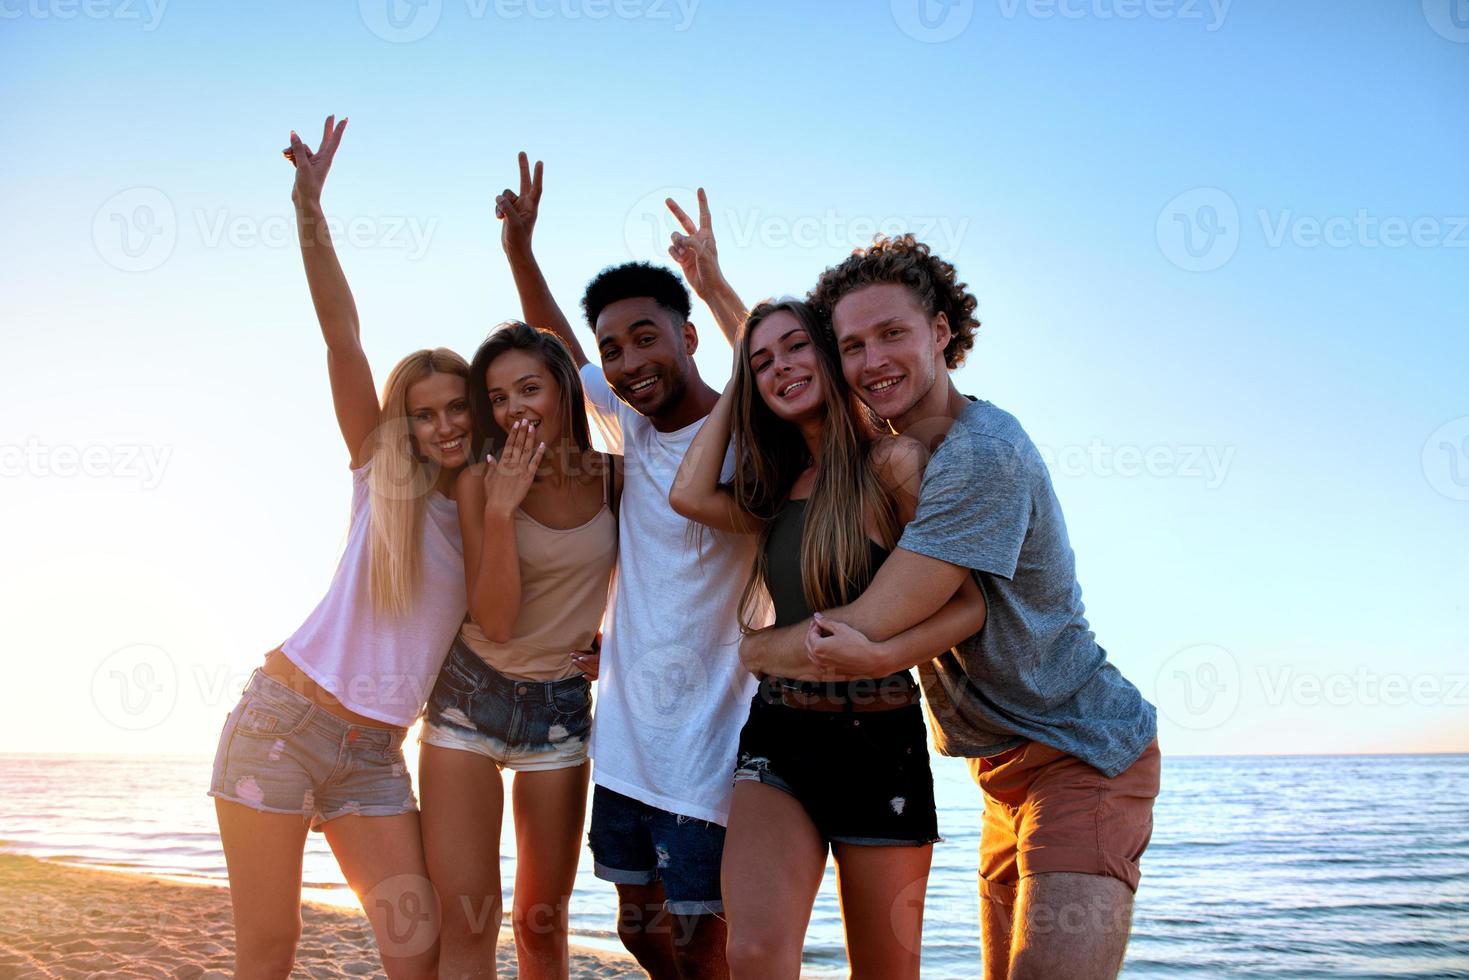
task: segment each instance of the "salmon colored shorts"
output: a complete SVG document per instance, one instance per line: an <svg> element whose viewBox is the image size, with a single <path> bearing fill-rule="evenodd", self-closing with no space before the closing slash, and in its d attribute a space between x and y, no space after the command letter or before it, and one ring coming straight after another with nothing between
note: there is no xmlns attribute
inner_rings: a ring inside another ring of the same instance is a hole
<svg viewBox="0 0 1469 980"><path fill-rule="evenodd" d="M1064 872L1109 876L1118 879L1135 892L1140 879L1139 861L1149 842L1153 825L1153 805L1160 788L1161 758L1156 738L1130 767L1112 779L1073 756L1033 741L993 757L969 759L971 773L985 795L980 854L980 894L1003 905L1013 905L1019 879L1037 873Z"/></svg>

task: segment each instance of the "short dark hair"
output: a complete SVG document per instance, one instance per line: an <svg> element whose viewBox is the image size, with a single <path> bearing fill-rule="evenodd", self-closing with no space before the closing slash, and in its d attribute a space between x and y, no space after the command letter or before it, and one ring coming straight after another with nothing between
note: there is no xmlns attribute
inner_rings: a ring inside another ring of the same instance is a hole
<svg viewBox="0 0 1469 980"><path fill-rule="evenodd" d="M823 272L808 299L829 321L836 305L846 294L870 285L890 283L908 286L931 317L942 311L947 317L951 338L944 352L946 364L950 369L959 367L974 344L974 336L981 324L974 315L978 302L966 283L959 282L954 265L931 253L930 247L910 234L894 237L878 236L869 247L856 250L841 263Z"/></svg>
<svg viewBox="0 0 1469 980"><path fill-rule="evenodd" d="M608 305L629 298L650 298L678 317L679 324L687 322L691 311L690 295L682 280L669 269L646 262L630 262L620 265L607 267L597 274L587 286L581 303L589 326L594 330L599 316Z"/></svg>

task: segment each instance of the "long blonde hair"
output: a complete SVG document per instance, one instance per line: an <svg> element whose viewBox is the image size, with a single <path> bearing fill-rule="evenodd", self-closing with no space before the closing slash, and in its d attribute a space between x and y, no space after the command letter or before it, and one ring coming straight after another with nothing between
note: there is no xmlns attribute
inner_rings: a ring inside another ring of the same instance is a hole
<svg viewBox="0 0 1469 980"><path fill-rule="evenodd" d="M763 519L753 566L741 599L741 629L749 633L760 608L767 572L766 548L773 518L787 502L794 482L811 460L797 426L774 415L759 393L750 361L751 336L758 323L777 312L789 312L804 326L814 349L823 398L822 455L807 506L800 561L806 603L814 611L849 604L863 591L874 572L868 534L869 526L887 549L894 546L901 530L894 499L878 474L871 452L876 438L882 438L876 416L852 393L842 373L834 339L815 308L796 299L757 304L739 335L733 380L735 385L733 431L736 468L733 490L742 508Z"/></svg>
<svg viewBox="0 0 1469 980"><path fill-rule="evenodd" d="M428 498L439 476L438 467L424 459L416 447L409 420L408 391L416 383L436 373L452 374L468 380L469 364L455 352L443 347L416 351L401 360L391 371L384 386L368 478L369 498L369 590L376 610L395 616L408 612L421 577L422 560L420 539Z"/></svg>

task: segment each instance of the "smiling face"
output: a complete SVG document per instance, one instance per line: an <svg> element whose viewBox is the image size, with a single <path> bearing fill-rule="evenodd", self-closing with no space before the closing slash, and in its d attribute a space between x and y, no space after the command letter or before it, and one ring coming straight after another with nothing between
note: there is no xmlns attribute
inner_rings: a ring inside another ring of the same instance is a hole
<svg viewBox="0 0 1469 980"><path fill-rule="evenodd" d="M638 297L620 300L606 306L597 317L595 331L606 381L615 393L646 418L656 418L677 408L687 392L693 351L697 348L697 336L691 323L678 323L679 317L652 298Z"/></svg>
<svg viewBox="0 0 1469 980"><path fill-rule="evenodd" d="M824 411L822 375L817 350L803 323L788 310L779 310L762 319L748 335L749 363L761 398L774 415L786 421L797 422L820 416Z"/></svg>
<svg viewBox="0 0 1469 980"><path fill-rule="evenodd" d="M529 351L511 348L497 357L486 367L485 377L489 403L495 424L504 432L508 432L515 422L524 419L536 424L535 439L550 446L554 444L564 430L562 389L542 359Z"/></svg>
<svg viewBox="0 0 1469 980"><path fill-rule="evenodd" d="M907 286L895 283L879 283L856 289L840 298L831 314L844 376L865 403L883 418L896 422L912 411L931 390L946 366L942 355L950 337L946 316L941 313L930 316Z"/></svg>
<svg viewBox="0 0 1469 980"><path fill-rule="evenodd" d="M407 416L415 453L447 470L462 467L468 462L468 450L472 428L464 378L452 373L434 372L410 385L406 394Z"/></svg>

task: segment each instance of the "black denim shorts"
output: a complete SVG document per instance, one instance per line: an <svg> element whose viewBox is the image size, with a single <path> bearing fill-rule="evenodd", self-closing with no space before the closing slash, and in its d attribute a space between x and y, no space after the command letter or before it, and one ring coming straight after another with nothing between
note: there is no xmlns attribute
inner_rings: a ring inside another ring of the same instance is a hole
<svg viewBox="0 0 1469 980"><path fill-rule="evenodd" d="M855 712L809 710L767 700L756 694L740 738L735 781L755 780L790 794L801 803L826 842L862 845L926 845L938 841L934 787L927 746L927 734L921 703L886 710Z"/></svg>

